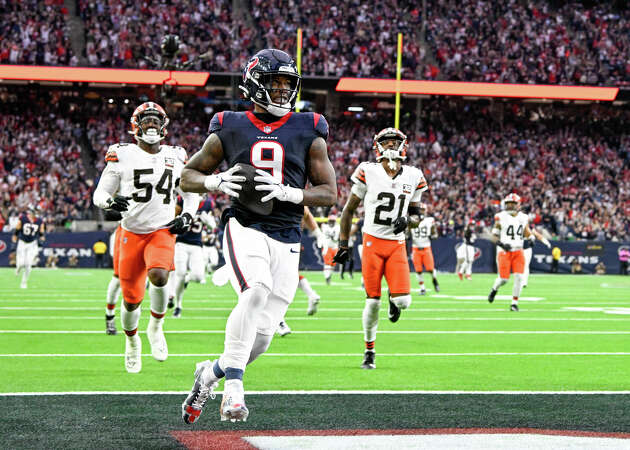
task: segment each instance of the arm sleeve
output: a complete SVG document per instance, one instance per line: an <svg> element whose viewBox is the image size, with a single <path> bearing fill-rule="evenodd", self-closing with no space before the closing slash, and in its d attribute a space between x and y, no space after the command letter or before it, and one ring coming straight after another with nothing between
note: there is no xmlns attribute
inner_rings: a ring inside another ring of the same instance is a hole
<svg viewBox="0 0 630 450"><path fill-rule="evenodd" d="M320 114L314 113L313 115L314 127L317 137L321 137L325 140L327 140L329 135L329 127L327 121L324 116Z"/></svg>
<svg viewBox="0 0 630 450"><path fill-rule="evenodd" d="M118 191L120 183L120 176L110 161L105 168L102 174L96 189L93 195L93 201L96 206L105 209L108 205L108 200Z"/></svg>
<svg viewBox="0 0 630 450"><path fill-rule="evenodd" d="M183 200L183 204L181 214L188 213L193 217L194 217L197 211L199 204L200 198L199 194L190 192L184 192L178 187Z"/></svg>
<svg viewBox="0 0 630 450"><path fill-rule="evenodd" d="M366 173L364 163L360 163L351 176L350 179L353 184L351 192L362 200L365 196L367 191L366 177Z"/></svg>
<svg viewBox="0 0 630 450"><path fill-rule="evenodd" d="M419 171L418 183L416 187L416 189L411 199L411 202L419 202L421 199L422 193L427 190L428 190L428 184L421 170L417 170Z"/></svg>

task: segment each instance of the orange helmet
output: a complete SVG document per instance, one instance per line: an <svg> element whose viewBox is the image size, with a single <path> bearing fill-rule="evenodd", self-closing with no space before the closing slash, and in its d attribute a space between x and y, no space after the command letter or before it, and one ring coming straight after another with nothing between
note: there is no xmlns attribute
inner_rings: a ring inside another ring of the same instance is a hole
<svg viewBox="0 0 630 450"><path fill-rule="evenodd" d="M376 154L376 160L380 161L384 158L392 160L398 159L403 161L405 160L408 147L408 143L407 136L399 130L393 127L389 127L382 130L373 137L373 149ZM394 139L400 142L396 148L390 149L386 149L382 147L381 142L389 139Z"/></svg>
<svg viewBox="0 0 630 450"><path fill-rule="evenodd" d="M131 117L130 121L132 130L129 133L133 135L137 141L142 141L150 145L157 143L164 139L167 134L167 127L169 123L169 119L164 109L158 104L154 102L145 102L136 108ZM150 129L144 132L141 125L145 117L151 117L149 116L157 117L160 123L159 129L154 132Z"/></svg>

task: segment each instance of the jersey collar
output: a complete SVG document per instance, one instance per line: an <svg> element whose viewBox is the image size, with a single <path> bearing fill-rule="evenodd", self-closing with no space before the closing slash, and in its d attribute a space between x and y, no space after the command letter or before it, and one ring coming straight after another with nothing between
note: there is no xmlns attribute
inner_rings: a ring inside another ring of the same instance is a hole
<svg viewBox="0 0 630 450"><path fill-rule="evenodd" d="M292 112L287 113L287 114L275 122L269 123L269 124L259 119L250 111L246 111L246 115L253 125L261 131L266 134L270 134L282 126L288 121L292 114Z"/></svg>

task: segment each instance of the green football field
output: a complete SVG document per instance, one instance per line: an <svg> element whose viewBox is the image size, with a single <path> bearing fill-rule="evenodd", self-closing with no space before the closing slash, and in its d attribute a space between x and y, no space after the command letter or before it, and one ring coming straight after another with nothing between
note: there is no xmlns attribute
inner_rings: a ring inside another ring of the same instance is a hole
<svg viewBox="0 0 630 450"><path fill-rule="evenodd" d="M395 325L388 321L386 304L382 307L376 346L376 371L360 370L363 350L361 319L364 295L358 278L341 280L336 273L328 287L319 272L305 273L322 298L317 315L306 316L307 297L299 290L286 318L293 332L284 338L276 337L267 353L247 370L244 381L248 391L342 390L363 391L401 390L406 391L630 391L630 277L609 276L533 275L520 300L520 312L509 312L511 283L503 287L493 305L485 300L495 275L474 273L472 281L460 281L452 274L440 274L441 293L430 291L427 296L414 295L412 305ZM1 392L151 391L184 392L190 388L195 362L214 357L222 351L225 321L237 298L230 286L191 285L185 294L182 319L166 318L165 327L170 356L163 364L152 359L145 332L150 307L146 299L140 326L143 342L143 368L141 374L127 374L123 366L124 334L109 336L104 333L105 292L111 270L34 270L27 290L19 289L19 280L11 269L0 270L0 363L2 370Z"/></svg>
<svg viewBox="0 0 630 450"><path fill-rule="evenodd" d="M415 297L396 325L389 322L383 306L376 345L376 371L360 370L363 348L361 317L364 296L359 278L342 280L335 274L331 287L324 284L322 273L305 273L322 298L317 315L306 317L307 299L300 290L286 317L293 333L283 338L276 336L268 352L247 369L244 380L250 416L247 423L220 422L218 418L218 399L208 404L198 422L192 427L182 423L180 406L192 383L195 363L221 353L225 321L237 298L231 288L191 284L185 295L182 319L166 318L165 327L170 354L164 363L153 361L145 333L149 312L148 301L142 313L143 368L140 374L128 374L123 366L124 334L109 336L104 333L105 292L111 270L34 270L27 289L22 291L12 269L1 269L0 278L0 432L3 448L148 448L255 448L244 440L249 434L286 435L332 435L465 433L554 434L630 438L630 346L630 277L562 276L534 275L522 296L519 312L510 312L511 283L504 287L493 305L485 300L495 275L474 273L472 281L460 281L452 274L440 274L441 293ZM396 443L388 438L387 443L360 448L389 448ZM310 446L307 438L295 448ZM331 448L321 442L310 448Z"/></svg>

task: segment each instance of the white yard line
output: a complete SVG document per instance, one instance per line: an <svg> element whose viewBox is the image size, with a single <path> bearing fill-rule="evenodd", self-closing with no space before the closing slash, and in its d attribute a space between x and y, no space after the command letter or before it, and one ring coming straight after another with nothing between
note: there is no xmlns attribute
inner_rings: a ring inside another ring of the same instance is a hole
<svg viewBox="0 0 630 450"><path fill-rule="evenodd" d="M550 318L528 317L514 317L513 315L505 318L497 317L405 317L403 321L504 321L508 322L517 321L585 321L626 322L630 323L627 318L604 317L592 318L585 318L581 317L571 318L564 317ZM102 315L80 316L47 316L49 315L35 316L30 315L28 316L0 316L0 320L44 320L48 321L53 320L94 320L103 321ZM344 317L324 317L320 315L307 317L303 317L287 315L287 321L344 321L349 320L354 321L358 320L358 316ZM225 320L228 316L191 316L185 315L182 319L189 320Z"/></svg>
<svg viewBox="0 0 630 450"><path fill-rule="evenodd" d="M437 390L339 390L293 390L281 391L277 390L261 391L251 391L247 390L247 395L393 395L497 395L629 395L630 391L517 391L499 390L495 391ZM187 395L190 391L65 391L63 392L24 392L0 393L0 397L19 396L45 396L68 395ZM222 391L214 391L218 394L222 394Z"/></svg>
<svg viewBox="0 0 630 450"><path fill-rule="evenodd" d="M528 335L532 334L537 335L629 335L630 331L611 331L589 330L483 330L379 330L379 334L409 334L413 335L440 334L453 334L457 335L462 334L480 335L493 334L520 335ZM103 330L0 330L0 334L104 334ZM363 334L363 330L308 330L304 331L292 331L292 334L326 334L330 335L347 334ZM226 330L165 330L164 334L224 334Z"/></svg>
<svg viewBox="0 0 630 450"><path fill-rule="evenodd" d="M506 356L630 356L630 352L495 352L489 353L472 352L468 353L378 353L379 358L384 357L453 357ZM78 357L82 358L101 357L123 357L125 354L112 354L106 353L92 354L76 353L78 354L62 353L22 353L20 354L0 354L0 357L13 357L18 358L41 357ZM355 357L362 356L363 353L265 353L262 357ZM206 353L194 353L192 354L169 354L169 357L209 357L220 356L220 354ZM146 353L142 355L149 358L152 353Z"/></svg>

